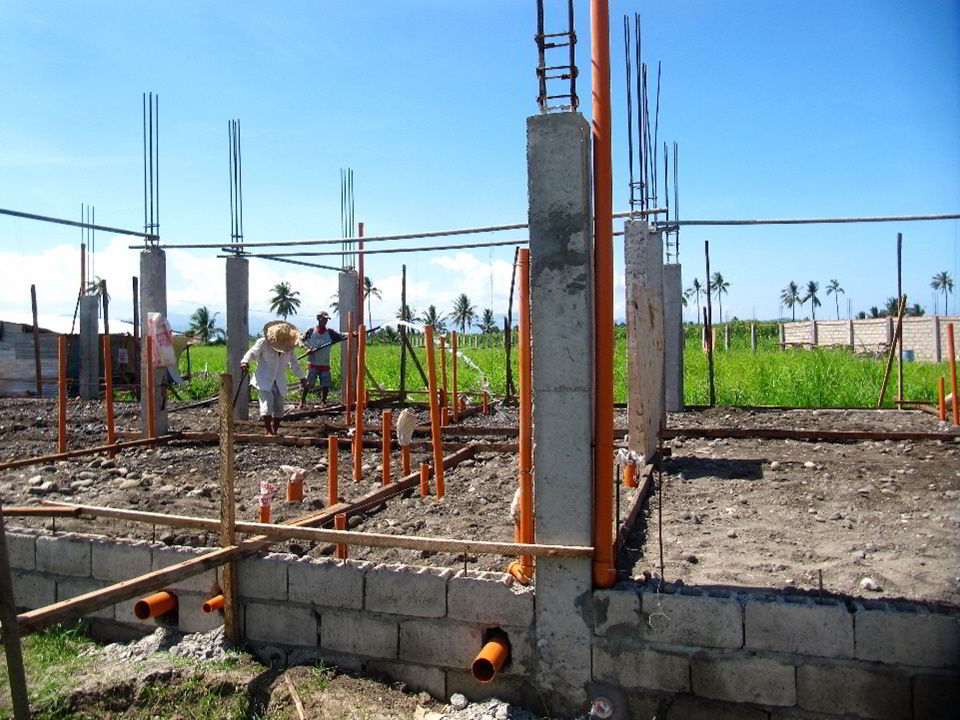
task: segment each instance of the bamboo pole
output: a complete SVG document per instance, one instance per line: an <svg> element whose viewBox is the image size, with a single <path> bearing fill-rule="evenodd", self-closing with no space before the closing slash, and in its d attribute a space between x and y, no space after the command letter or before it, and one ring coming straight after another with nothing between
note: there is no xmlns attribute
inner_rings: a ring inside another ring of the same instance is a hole
<svg viewBox="0 0 960 720"><path fill-rule="evenodd" d="M452 376L452 394L453 416L453 421L458 423L459 417L458 379L457 374L457 354L458 340L456 331L451 331L451 354Z"/></svg>
<svg viewBox="0 0 960 720"><path fill-rule="evenodd" d="M328 481L327 506L330 507L338 503L338 459L339 449L338 440L335 435L329 435L328 440L327 452L328 454Z"/></svg>
<svg viewBox="0 0 960 720"><path fill-rule="evenodd" d="M43 391L42 386L39 333L38 320L38 312L35 285L31 285L31 305L32 309L34 352L37 396L42 397Z"/></svg>
<svg viewBox="0 0 960 720"><path fill-rule="evenodd" d="M438 395L435 356L433 340L434 327L427 324L424 329L428 370L428 386L430 401L431 436L436 480L438 495L443 483L443 448L440 424L440 410L438 402Z"/></svg>
<svg viewBox="0 0 960 720"><path fill-rule="evenodd" d="M364 418L365 378L363 370L365 366L365 326L361 323L358 327L357 345L356 402L355 433L353 439L354 444L353 457L353 478L355 482L360 482L362 478L363 450Z"/></svg>
<svg viewBox="0 0 960 720"><path fill-rule="evenodd" d="M58 338L58 453L62 454L67 452L66 408L67 404L67 336L61 334Z"/></svg>
<svg viewBox="0 0 960 720"><path fill-rule="evenodd" d="M952 420L955 425L960 425L960 397L958 397L958 386L956 360L956 348L954 332L954 323L950 322L947 327L948 333L948 349L949 353L948 364L951 381L952 405Z"/></svg>
<svg viewBox="0 0 960 720"><path fill-rule="evenodd" d="M14 716L14 720L29 720L30 714L19 627L17 621L12 580L5 534L5 527L2 508L0 510L0 623L2 623L3 641Z"/></svg>
<svg viewBox="0 0 960 720"><path fill-rule="evenodd" d="M883 402L892 368L893 361L902 331L902 323L904 312L906 305L906 296L901 296L899 304L895 334L890 349L883 379L876 407L880 408Z"/></svg>
<svg viewBox="0 0 960 720"><path fill-rule="evenodd" d="M220 437L219 475L220 481L220 526L221 546L225 548L236 545L235 526L234 423L233 402L233 379L229 373L221 373L220 378L219 409ZM239 644L242 639L242 629L238 613L239 603L237 567L235 560L223 565L221 577L221 587L224 598L224 634L232 643Z"/></svg>
<svg viewBox="0 0 960 720"><path fill-rule="evenodd" d="M901 402L904 398L903 353L903 335L902 332L898 335L897 342L897 371L898 375L897 390L897 400ZM897 244L896 248L897 262L897 295L898 299L903 300L902 289L902 233L897 233Z"/></svg>
<svg viewBox="0 0 960 720"><path fill-rule="evenodd" d="M122 449L160 443L180 438L181 433L172 433L153 439L138 439L107 445L75 450L66 452L11 461L0 464L0 472L7 470L39 464L51 463L75 457L91 455L103 452L110 452ZM129 435L139 438L140 432L120 433L124 435Z"/></svg>
<svg viewBox="0 0 960 720"><path fill-rule="evenodd" d="M400 371L399 383L400 401L403 402L406 398L406 347L407 325L399 325L399 332L401 340L400 355ZM406 265L402 264L401 289L401 317L405 314L407 309L406 296Z"/></svg>
<svg viewBox="0 0 960 720"><path fill-rule="evenodd" d="M107 445L115 445L117 441L115 425L113 388L113 378L111 336L106 333L103 337L104 371L105 377L105 398L107 433ZM111 452L111 456L116 453Z"/></svg>

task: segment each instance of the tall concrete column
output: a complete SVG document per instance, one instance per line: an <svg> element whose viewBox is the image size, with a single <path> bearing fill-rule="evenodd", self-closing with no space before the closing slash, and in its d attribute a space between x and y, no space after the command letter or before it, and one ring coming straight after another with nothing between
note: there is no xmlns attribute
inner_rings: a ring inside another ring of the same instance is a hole
<svg viewBox="0 0 960 720"><path fill-rule="evenodd" d="M848 342L851 352L855 350L854 320L852 319L848 319Z"/></svg>
<svg viewBox="0 0 960 720"><path fill-rule="evenodd" d="M80 396L86 400L99 400L99 379L100 375L99 362L99 331L98 320L99 298L95 296L80 296L78 310L79 320L80 359L79 366L79 384Z"/></svg>
<svg viewBox="0 0 960 720"><path fill-rule="evenodd" d="M358 292L358 275L356 271L349 269L340 272L338 276L338 304L339 326L341 333L349 332L348 321L348 313L353 313L354 323L358 325L363 321L358 312L357 302ZM355 395L355 384L356 380L351 370L356 367L356 354L357 346L356 342L341 343L341 400L346 403L348 395ZM348 344L351 351L351 356L346 358Z"/></svg>
<svg viewBox="0 0 960 720"><path fill-rule="evenodd" d="M940 317L936 315L932 317L933 350L933 362L939 363L942 362L942 353L941 328Z"/></svg>
<svg viewBox="0 0 960 720"><path fill-rule="evenodd" d="M531 116L527 121L527 147L533 353L535 536L540 543L592 545L592 521L594 336L590 137L588 124L578 112ZM538 662L534 683L549 712L568 716L583 708L588 700L586 688L591 678L591 629L589 623L592 570L590 559L539 558L536 563L536 623Z"/></svg>
<svg viewBox="0 0 960 720"><path fill-rule="evenodd" d="M681 266L679 263L667 263L663 268L665 363L665 386L666 408L667 412L679 412L684 410L684 388L683 379L684 357L684 336L682 311L683 290Z"/></svg>
<svg viewBox="0 0 960 720"><path fill-rule="evenodd" d="M646 221L627 221L625 225L625 275L628 375L628 399L627 420L630 449L643 454L649 462L657 448L659 430L665 423L665 391L664 382L665 354L663 246L661 233L651 229Z"/></svg>
<svg viewBox="0 0 960 720"><path fill-rule="evenodd" d="M165 252L158 247L140 252L140 326L141 348L141 415L143 432L147 432L147 394L150 390L147 385L146 363L148 360L146 351L148 331L148 313L155 312L167 316L166 269ZM155 395L156 419L156 428L158 435L168 432L165 385L166 379L164 370L158 369L155 373L155 386L152 390Z"/></svg>
<svg viewBox="0 0 960 720"><path fill-rule="evenodd" d="M249 346L249 260L241 257L227 257L226 262L226 320L227 342L227 370L237 383L241 375L240 365L242 358ZM239 392L234 410L235 419L249 419L249 378L247 378Z"/></svg>

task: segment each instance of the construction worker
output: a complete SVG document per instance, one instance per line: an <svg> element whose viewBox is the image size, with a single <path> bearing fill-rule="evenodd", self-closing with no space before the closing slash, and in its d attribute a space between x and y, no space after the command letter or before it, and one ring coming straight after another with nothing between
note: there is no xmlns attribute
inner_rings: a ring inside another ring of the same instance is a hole
<svg viewBox="0 0 960 720"><path fill-rule="evenodd" d="M241 370L248 371L250 361L256 361L257 365L251 384L259 390L260 413L267 435L277 435L281 420L285 413L284 398L287 386L286 367L290 367L294 375L300 379L301 385L305 383L303 371L293 351L299 339L299 331L290 323L283 321L267 322L263 329L263 334L241 359Z"/></svg>
<svg viewBox="0 0 960 720"><path fill-rule="evenodd" d="M329 391L332 385L330 370L330 357L332 345L345 339L344 335L327 327L327 323L330 317L327 312L322 311L316 315L317 325L307 330L303 337L303 342L309 351L308 356L308 373L306 381L302 388L300 407L305 408L307 394L319 382L322 403L326 405Z"/></svg>

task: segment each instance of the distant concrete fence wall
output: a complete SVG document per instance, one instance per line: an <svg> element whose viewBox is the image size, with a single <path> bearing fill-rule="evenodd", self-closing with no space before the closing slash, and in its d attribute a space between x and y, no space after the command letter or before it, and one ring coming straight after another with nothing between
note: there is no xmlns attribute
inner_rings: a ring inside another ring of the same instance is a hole
<svg viewBox="0 0 960 720"><path fill-rule="evenodd" d="M878 353L889 349L894 337L896 320L892 317L871 319L799 321L782 324L781 336L786 346L851 347L854 352ZM940 362L949 357L947 323L954 323L956 333L960 333L960 316L923 316L919 317L904 317L903 322L903 345L905 350L913 351L916 360L926 362Z"/></svg>

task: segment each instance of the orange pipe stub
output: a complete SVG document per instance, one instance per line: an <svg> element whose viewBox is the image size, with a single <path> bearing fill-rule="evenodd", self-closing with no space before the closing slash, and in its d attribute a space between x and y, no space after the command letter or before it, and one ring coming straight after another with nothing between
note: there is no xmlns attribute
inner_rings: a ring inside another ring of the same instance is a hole
<svg viewBox="0 0 960 720"><path fill-rule="evenodd" d="M163 615L177 608L177 597L168 591L162 591L137 601L134 605L134 614L138 619L143 620Z"/></svg>
<svg viewBox="0 0 960 720"><path fill-rule="evenodd" d="M271 521L271 505L259 505L259 522L263 524L269 524Z"/></svg>
<svg viewBox="0 0 960 720"><path fill-rule="evenodd" d="M225 598L223 594L219 594L204 602L202 606L203 612L210 613L223 607L225 602Z"/></svg>
<svg viewBox="0 0 960 720"><path fill-rule="evenodd" d="M636 474L636 466L632 464L627 464L624 468L624 472L623 483L625 487L633 488L637 487Z"/></svg>
<svg viewBox="0 0 960 720"><path fill-rule="evenodd" d="M287 482L287 502L301 502L303 499L303 481L291 481L293 480Z"/></svg>
<svg viewBox="0 0 960 720"><path fill-rule="evenodd" d="M471 670L473 677L481 683L487 683L493 680L496 675L507 661L510 654L510 644L507 636L503 631L494 630L489 635L487 641L472 663Z"/></svg>

